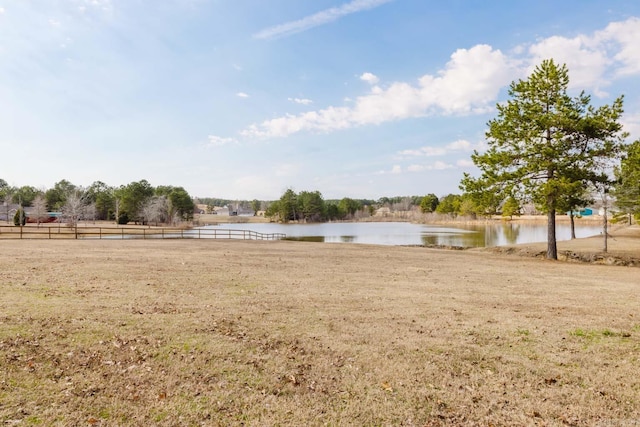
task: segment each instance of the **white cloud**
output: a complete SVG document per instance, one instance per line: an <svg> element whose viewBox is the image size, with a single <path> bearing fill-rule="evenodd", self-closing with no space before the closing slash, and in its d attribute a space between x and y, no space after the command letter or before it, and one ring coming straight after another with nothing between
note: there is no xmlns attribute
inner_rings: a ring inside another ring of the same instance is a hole
<svg viewBox="0 0 640 427"><path fill-rule="evenodd" d="M476 45L469 49L459 49L454 52L445 66L436 73L423 75L415 82L393 82L387 85L378 85L379 79L373 73L365 72L359 78L371 84L369 92L354 99L344 97L342 105L323 108L298 114L289 114L252 124L239 132L242 137L253 139L263 139L285 137L302 132L326 133L349 128L435 115L465 115L486 113L493 110L500 91L516 78L525 78L542 59L553 57L558 63L567 63L571 76L571 86L594 91L597 96L605 95L604 89L616 75L626 75L640 73L640 43L634 43L640 36L640 18L631 18L625 21L608 24L606 29L590 35L580 35L570 38L555 36L540 40L530 45L520 45L508 55L487 45ZM399 152L404 156L434 156L457 150L485 150L485 146L458 141L458 146L427 147Z"/></svg>
<svg viewBox="0 0 640 427"><path fill-rule="evenodd" d="M313 103L313 101L309 99L301 98L288 98L288 101L303 105L309 105Z"/></svg>
<svg viewBox="0 0 640 427"><path fill-rule="evenodd" d="M454 166L445 162L437 161L432 164L413 164L407 167L407 170L411 172L417 172L433 170L439 171L442 170L450 169L454 168Z"/></svg>
<svg viewBox="0 0 640 427"><path fill-rule="evenodd" d="M570 87L578 88L591 87L598 88L609 83L604 78L608 60L606 52L603 47L587 36L578 36L572 39L556 36L552 36L529 47L531 65L527 74L531 72L535 66L539 64L545 59L553 58L556 63L566 64L570 72Z"/></svg>
<svg viewBox="0 0 640 427"><path fill-rule="evenodd" d="M629 115L624 115L621 121L625 132L629 132L630 136L630 140L640 139L640 113Z"/></svg>
<svg viewBox="0 0 640 427"><path fill-rule="evenodd" d="M640 18L636 17L632 17L625 21L610 23L603 31L596 33L595 39L604 42L602 43L613 42L619 49L613 58L621 64L621 68L618 69L617 75L625 75L636 74L640 72L640 45L637 40L640 40Z"/></svg>
<svg viewBox="0 0 640 427"><path fill-rule="evenodd" d="M474 150L483 151L486 147L486 143L483 141L473 144L466 140L457 140L442 147L424 146L417 149L410 149L399 151L398 154L404 157L422 157L443 156L452 152L470 152Z"/></svg>
<svg viewBox="0 0 640 427"><path fill-rule="evenodd" d="M285 37L336 21L342 17L351 14L375 8L394 0L352 0L351 2L324 10L295 21L293 21L267 28L253 35L254 38L261 39L268 39Z"/></svg>
<svg viewBox="0 0 640 427"><path fill-rule="evenodd" d="M213 135L209 135L208 138L208 142L207 146L212 147L217 147L238 142L233 138L226 138Z"/></svg>
<svg viewBox="0 0 640 427"><path fill-rule="evenodd" d="M468 151L472 149L472 146L470 142L466 140L458 140L451 143L446 146L447 149L457 151L457 150Z"/></svg>
<svg viewBox="0 0 640 427"><path fill-rule="evenodd" d="M61 22L57 20L53 19L49 19L49 21L48 21L51 27L57 28L61 26Z"/></svg>
<svg viewBox="0 0 640 427"><path fill-rule="evenodd" d="M379 78L375 75L371 73L367 72L364 72L359 78L363 81L367 82L369 84L374 85L378 83L379 82Z"/></svg>
<svg viewBox="0 0 640 427"><path fill-rule="evenodd" d="M443 147L439 147L426 146L416 149L403 150L398 153L402 156L414 157L425 156L429 157L430 156L440 156L445 155L448 151Z"/></svg>
<svg viewBox="0 0 640 427"><path fill-rule="evenodd" d="M5 9L2 7L0 7L0 14L4 14L5 13Z"/></svg>
<svg viewBox="0 0 640 427"><path fill-rule="evenodd" d="M544 59L552 58L558 63L566 63L570 73L570 86L576 88L590 88L598 96L607 96L602 88L610 85L612 77L631 75L640 73L640 44L636 41L640 40L640 18L633 17L623 21L610 23L604 30L595 32L593 36L585 35L579 35L573 38L554 36L544 39L530 46L528 50L530 55L528 73Z"/></svg>
<svg viewBox="0 0 640 427"><path fill-rule="evenodd" d="M397 174L401 174L402 172L402 167L399 165L393 165L391 169L392 170L381 170L377 172L374 173L374 175L378 175Z"/></svg>
<svg viewBox="0 0 640 427"><path fill-rule="evenodd" d="M460 167L461 168L468 168L473 167L475 166L472 160L470 159L460 159L456 162L456 166Z"/></svg>
<svg viewBox="0 0 640 427"><path fill-rule="evenodd" d="M352 106L330 107L297 115L287 115L252 125L240 132L244 137L261 138L284 137L303 131L329 132L352 127L437 114L470 114L484 111L490 103L494 102L501 87L511 81L515 71L509 60L501 52L486 45L478 45L470 49L459 49L452 55L450 60L437 76L427 75L420 78L416 86L402 82L393 83L386 90L375 85L368 94L357 98Z"/></svg>
<svg viewBox="0 0 640 427"><path fill-rule="evenodd" d="M242 98L249 98L249 95L246 93L242 92L238 92L237 94L236 92L236 96Z"/></svg>
<svg viewBox="0 0 640 427"><path fill-rule="evenodd" d="M444 170L453 168L454 166L450 164L440 161L436 161L432 166L433 169L436 170Z"/></svg>
<svg viewBox="0 0 640 427"><path fill-rule="evenodd" d="M447 145L446 148L450 151L457 151L470 152L475 151L482 152L487 150L488 146L485 140L478 141L477 143L473 144L466 140L457 140Z"/></svg>

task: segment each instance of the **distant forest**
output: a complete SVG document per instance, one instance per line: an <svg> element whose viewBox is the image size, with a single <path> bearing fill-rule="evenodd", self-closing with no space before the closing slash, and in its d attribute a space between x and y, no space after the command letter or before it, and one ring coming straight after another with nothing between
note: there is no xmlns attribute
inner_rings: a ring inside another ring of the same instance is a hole
<svg viewBox="0 0 640 427"><path fill-rule="evenodd" d="M23 210L38 220L45 220L50 212L57 212L68 221L76 221L81 219L102 220L114 220L121 224L132 223L173 223L192 220L198 206L205 205L205 213L213 213L215 207L229 207L234 211L257 213L262 212L267 216L283 222L294 221L318 221L348 219L373 215L377 209L385 207L392 211L402 211L419 210L423 212L456 213L459 209L459 195L448 195L439 200L436 195L382 197L378 200L342 198L325 200L319 191L303 191L296 193L289 188L278 200L244 200L209 197L193 197L182 187L167 185L153 186L145 179L116 187L97 181L87 187L76 185L67 180L61 180L48 189L38 188L28 185L17 187L11 186L4 180L0 178L0 219L9 220Z"/></svg>

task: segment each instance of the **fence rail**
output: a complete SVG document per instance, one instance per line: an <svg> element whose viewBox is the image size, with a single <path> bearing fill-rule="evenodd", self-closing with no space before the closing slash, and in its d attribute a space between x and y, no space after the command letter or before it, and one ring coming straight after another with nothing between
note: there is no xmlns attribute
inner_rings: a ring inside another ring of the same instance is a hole
<svg viewBox="0 0 640 427"><path fill-rule="evenodd" d="M203 229L199 228L193 229L171 228L124 227L120 228L108 227L92 227L42 226L38 227L32 226L0 226L0 240L5 239L228 239L251 240L278 240L283 239L287 236L282 233L261 233L249 230L217 229Z"/></svg>

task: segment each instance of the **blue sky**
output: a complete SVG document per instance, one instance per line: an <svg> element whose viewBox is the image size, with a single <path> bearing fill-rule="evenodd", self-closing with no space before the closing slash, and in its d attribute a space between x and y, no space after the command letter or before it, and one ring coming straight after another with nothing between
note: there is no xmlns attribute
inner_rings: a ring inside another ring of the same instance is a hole
<svg viewBox="0 0 640 427"><path fill-rule="evenodd" d="M384 196L456 193L463 173L476 171L469 159L473 149L483 150L486 122L495 116L495 104L505 100L509 82L526 76L544 58L568 64L573 91L586 90L597 106L625 94L624 126L634 140L640 137L640 2L621 0L505 1L339 0L0 0L0 177L12 185L48 188L63 178L84 187L97 180L116 186L145 178L153 185L182 185L192 196L240 199L276 199L285 189L321 191L326 198L378 198Z"/></svg>

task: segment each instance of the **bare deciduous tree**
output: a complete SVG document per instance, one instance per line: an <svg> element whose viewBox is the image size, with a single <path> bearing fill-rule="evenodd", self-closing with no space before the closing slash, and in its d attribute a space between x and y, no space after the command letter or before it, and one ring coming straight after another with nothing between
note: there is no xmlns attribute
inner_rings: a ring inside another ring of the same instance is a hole
<svg viewBox="0 0 640 427"><path fill-rule="evenodd" d="M32 207L31 211L32 217L36 220L38 228L42 220L47 219L47 205L45 197L41 194L37 195L32 203Z"/></svg>
<svg viewBox="0 0 640 427"><path fill-rule="evenodd" d="M86 213L86 208L89 204L85 193L78 191L73 191L67 195L65 203L62 208L62 219L71 227L75 228L76 236L77 239L77 231L78 221L84 217Z"/></svg>
<svg viewBox="0 0 640 427"><path fill-rule="evenodd" d="M150 226L153 221L157 226L159 222L166 223L170 221L170 203L166 196L157 196L150 199L142 206L142 215L144 222Z"/></svg>
<svg viewBox="0 0 640 427"><path fill-rule="evenodd" d="M404 197L398 202L393 204L392 206L392 210L396 213L402 218L406 217L412 205L412 199L409 197Z"/></svg>
<svg viewBox="0 0 640 427"><path fill-rule="evenodd" d="M94 224L97 216L97 212L96 203L91 203L85 206L84 215L83 215L85 220L90 220L94 222Z"/></svg>

